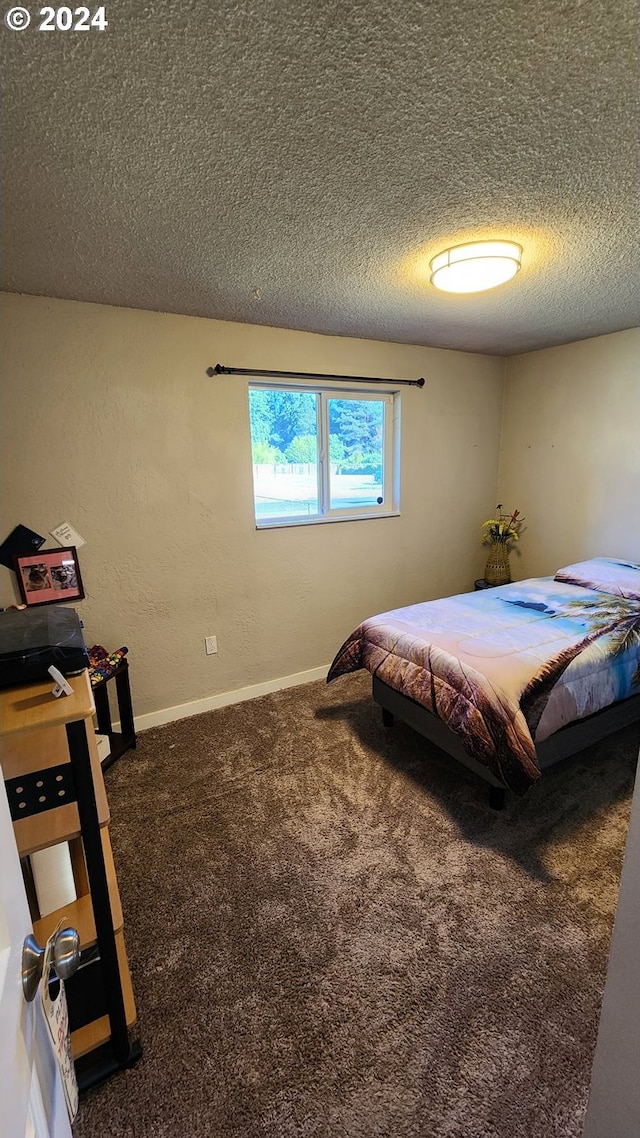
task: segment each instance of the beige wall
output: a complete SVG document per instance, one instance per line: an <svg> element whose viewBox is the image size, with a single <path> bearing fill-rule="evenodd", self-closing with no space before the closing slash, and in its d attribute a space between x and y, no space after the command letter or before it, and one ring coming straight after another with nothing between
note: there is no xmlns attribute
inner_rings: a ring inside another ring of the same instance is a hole
<svg viewBox="0 0 640 1138"><path fill-rule="evenodd" d="M62 521L69 521L88 541L79 554L87 597L79 606L88 643L129 646L136 713L141 714L301 672L327 663L359 619L391 607L470 588L485 564L478 527L493 505L497 477L504 366L503 360L456 352L347 339L48 299L7 295L3 299L3 538L19 521L44 534ZM402 510L401 517L258 532L254 529L246 380L236 377L207 378L206 367L217 362L249 367L426 378L426 388L402 390ZM13 574L0 566L2 604L14 601ZM219 656L205 657L203 636L218 635Z"/></svg>
<svg viewBox="0 0 640 1138"><path fill-rule="evenodd" d="M640 328L508 358L498 498L510 508L519 507L528 519L519 558L512 557L514 577L551 574L561 565L599 555L640 560Z"/></svg>

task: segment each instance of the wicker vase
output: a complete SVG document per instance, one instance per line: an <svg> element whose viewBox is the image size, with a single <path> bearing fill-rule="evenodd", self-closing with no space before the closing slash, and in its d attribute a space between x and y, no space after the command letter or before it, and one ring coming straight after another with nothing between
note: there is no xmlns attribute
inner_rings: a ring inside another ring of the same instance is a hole
<svg viewBox="0 0 640 1138"><path fill-rule="evenodd" d="M491 545L484 573L484 578L489 585L496 586L506 584L511 581L509 558L509 554L506 543L502 543L496 542Z"/></svg>

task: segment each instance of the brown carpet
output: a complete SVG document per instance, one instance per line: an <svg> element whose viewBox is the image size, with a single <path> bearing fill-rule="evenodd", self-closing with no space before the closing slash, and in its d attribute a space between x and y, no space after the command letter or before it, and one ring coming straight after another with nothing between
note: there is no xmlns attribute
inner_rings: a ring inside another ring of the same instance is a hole
<svg viewBox="0 0 640 1138"><path fill-rule="evenodd" d="M79 1138L466 1138L572 1138L581 1134L638 749L638 729L630 728L548 772L529 794L500 813L489 810L483 785L401 724L386 732L370 695L370 678L361 672L326 687L321 681L148 731L107 774L113 841L125 914L125 929L138 1003L142 1061L84 1097L73 1133Z"/></svg>

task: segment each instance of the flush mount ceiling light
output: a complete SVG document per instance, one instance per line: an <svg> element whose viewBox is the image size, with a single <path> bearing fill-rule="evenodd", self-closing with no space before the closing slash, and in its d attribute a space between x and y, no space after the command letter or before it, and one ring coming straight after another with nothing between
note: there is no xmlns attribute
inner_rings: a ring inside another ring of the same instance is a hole
<svg viewBox="0 0 640 1138"><path fill-rule="evenodd" d="M522 248L519 244L508 241L483 241L455 246L445 250L433 258L430 263L431 273L431 282L435 287L444 291L459 293L477 292L493 288L513 278L521 267Z"/></svg>

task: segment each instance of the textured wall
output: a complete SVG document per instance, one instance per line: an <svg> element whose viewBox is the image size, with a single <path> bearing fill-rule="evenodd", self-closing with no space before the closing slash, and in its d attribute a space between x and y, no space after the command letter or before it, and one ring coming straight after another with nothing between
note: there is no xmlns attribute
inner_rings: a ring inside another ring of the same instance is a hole
<svg viewBox="0 0 640 1138"><path fill-rule="evenodd" d="M640 560L640 328L508 359L499 496L509 506L515 505L526 514L528 529L522 538L521 559L511 558L518 577L552 573L561 565L600 554Z"/></svg>
<svg viewBox="0 0 640 1138"><path fill-rule="evenodd" d="M64 520L74 525L88 542L79 553L87 597L79 606L88 641L130 648L136 711L141 714L326 664L359 619L386 608L470 588L485 563L478 527L495 500L504 361L449 351L339 338L42 298L4 296L4 359L3 536L19 521L43 533ZM402 515L396 518L257 532L254 528L246 379L236 377L207 378L206 367L219 361L237 366L426 378L426 388L402 391ZM3 603L13 601L13 574L0 567ZM218 636L219 656L204 656L204 635Z"/></svg>

